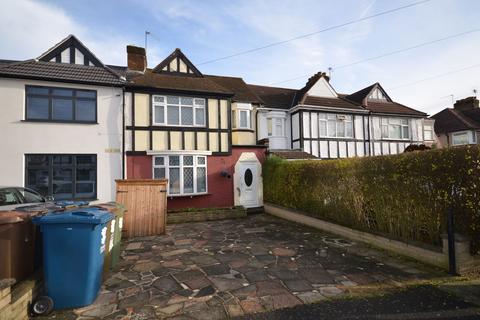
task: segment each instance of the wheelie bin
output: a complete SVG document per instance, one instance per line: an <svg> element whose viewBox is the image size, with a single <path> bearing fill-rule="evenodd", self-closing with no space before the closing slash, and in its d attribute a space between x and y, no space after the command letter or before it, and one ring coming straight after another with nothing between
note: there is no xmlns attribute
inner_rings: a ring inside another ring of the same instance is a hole
<svg viewBox="0 0 480 320"><path fill-rule="evenodd" d="M122 233L124 214L126 210L124 206L120 204L114 202L105 203L96 205L98 207L107 210L111 213L115 215L115 220L112 220L112 224L113 230L111 230L113 237L111 237L108 247L110 256L108 260L108 264L104 265L104 275L106 272L105 268L109 269L115 267L118 262L119 262L121 250L120 246L121 244Z"/></svg>
<svg viewBox="0 0 480 320"><path fill-rule="evenodd" d="M26 217L20 213L12 211L0 212L0 280L11 278L18 282L28 277L34 270L35 244L35 228L28 217Z"/></svg>
<svg viewBox="0 0 480 320"><path fill-rule="evenodd" d="M33 311L37 304L42 305L42 299L52 299L54 309L75 308L91 304L97 296L100 288L106 240L106 224L115 217L107 211L96 208L79 208L60 212L50 212L43 216L33 218L32 222L39 225L43 236L44 272L45 291L47 296L34 303ZM45 310L43 307L38 309Z"/></svg>

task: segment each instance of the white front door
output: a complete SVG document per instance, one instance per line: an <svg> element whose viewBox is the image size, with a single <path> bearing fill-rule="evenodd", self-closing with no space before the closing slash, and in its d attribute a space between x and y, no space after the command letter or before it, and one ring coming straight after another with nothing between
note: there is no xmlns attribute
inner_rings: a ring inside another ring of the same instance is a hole
<svg viewBox="0 0 480 320"><path fill-rule="evenodd" d="M243 161L239 163L239 171L236 177L235 185L236 187L236 191L238 194L239 204L247 208L259 206L258 199L258 190L259 176L257 167L257 163L253 162L243 162Z"/></svg>

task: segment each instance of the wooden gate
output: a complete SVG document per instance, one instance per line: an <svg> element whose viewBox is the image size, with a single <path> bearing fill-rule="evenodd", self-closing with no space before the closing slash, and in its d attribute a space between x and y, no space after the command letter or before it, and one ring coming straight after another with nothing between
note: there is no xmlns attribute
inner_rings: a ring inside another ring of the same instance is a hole
<svg viewBox="0 0 480 320"><path fill-rule="evenodd" d="M116 202L123 204L126 208L123 230L123 235L128 238L140 236L146 236L164 234L165 232L167 205L167 180L128 180L116 180Z"/></svg>

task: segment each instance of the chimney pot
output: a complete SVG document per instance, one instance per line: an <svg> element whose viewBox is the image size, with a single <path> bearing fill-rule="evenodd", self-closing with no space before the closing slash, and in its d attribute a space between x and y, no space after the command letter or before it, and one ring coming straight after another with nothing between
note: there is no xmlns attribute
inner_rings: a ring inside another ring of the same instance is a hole
<svg viewBox="0 0 480 320"><path fill-rule="evenodd" d="M468 97L464 99L458 100L456 101L454 105L454 109L461 111L472 110L470 109L478 108L480 107L479 102L479 100L474 96L470 97Z"/></svg>
<svg viewBox="0 0 480 320"><path fill-rule="evenodd" d="M146 53L145 48L135 46L131 45L127 45L127 62L128 70L131 71L140 72L142 73L146 71L147 65Z"/></svg>

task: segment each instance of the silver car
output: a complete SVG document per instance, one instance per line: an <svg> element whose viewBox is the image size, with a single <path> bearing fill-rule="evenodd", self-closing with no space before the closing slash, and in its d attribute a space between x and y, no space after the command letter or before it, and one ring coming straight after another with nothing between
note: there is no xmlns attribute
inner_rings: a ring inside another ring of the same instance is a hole
<svg viewBox="0 0 480 320"><path fill-rule="evenodd" d="M53 201L53 197L44 197L37 192L31 189L22 187L0 187L0 211L12 210L21 206L26 206L24 205L43 203Z"/></svg>

